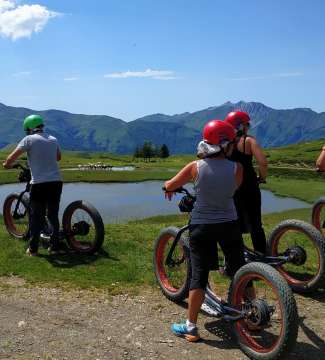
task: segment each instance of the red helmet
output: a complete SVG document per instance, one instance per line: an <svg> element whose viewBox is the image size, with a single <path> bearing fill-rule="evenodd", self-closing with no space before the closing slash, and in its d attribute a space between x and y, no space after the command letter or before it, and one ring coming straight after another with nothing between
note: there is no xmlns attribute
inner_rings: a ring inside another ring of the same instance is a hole
<svg viewBox="0 0 325 360"><path fill-rule="evenodd" d="M235 129L229 124L224 121L220 120L211 120L204 126L203 133L203 140L210 144L215 145L221 145L222 143L229 142L233 141L235 139L236 135Z"/></svg>
<svg viewBox="0 0 325 360"><path fill-rule="evenodd" d="M234 112L230 112L226 117L224 121L230 124L237 130L239 130L241 126L241 125L245 125L249 124L250 120L248 113L241 111L232 111Z"/></svg>

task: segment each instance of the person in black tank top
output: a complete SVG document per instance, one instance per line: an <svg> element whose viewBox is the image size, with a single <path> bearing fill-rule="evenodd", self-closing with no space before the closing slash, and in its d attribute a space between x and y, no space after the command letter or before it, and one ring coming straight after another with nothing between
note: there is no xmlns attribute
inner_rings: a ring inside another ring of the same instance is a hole
<svg viewBox="0 0 325 360"><path fill-rule="evenodd" d="M267 160L256 140L252 137L247 135L250 119L247 113L239 111L235 111L228 114L224 121L234 126L237 131L237 137L236 146L229 159L240 163L243 167L243 181L241 185L234 195L234 200L237 212L242 233L250 233L254 250L264 254L266 253L266 236L262 225L261 210L261 193L259 187L259 183L264 182L267 174ZM253 164L254 156L257 162L259 170L259 177L256 173Z"/></svg>

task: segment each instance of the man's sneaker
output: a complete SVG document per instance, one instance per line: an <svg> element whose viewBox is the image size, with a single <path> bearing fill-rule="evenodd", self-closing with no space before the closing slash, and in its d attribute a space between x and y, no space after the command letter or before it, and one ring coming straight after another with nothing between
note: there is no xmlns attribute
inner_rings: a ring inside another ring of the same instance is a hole
<svg viewBox="0 0 325 360"><path fill-rule="evenodd" d="M37 251L35 252L33 252L29 249L31 248L27 248L26 253L27 255L33 257L38 255Z"/></svg>
<svg viewBox="0 0 325 360"><path fill-rule="evenodd" d="M198 331L196 327L194 329L190 330L188 330L186 323L182 323L180 324L174 324L171 326L171 330L176 336L183 337L188 341L191 342L195 342L199 340L200 338Z"/></svg>

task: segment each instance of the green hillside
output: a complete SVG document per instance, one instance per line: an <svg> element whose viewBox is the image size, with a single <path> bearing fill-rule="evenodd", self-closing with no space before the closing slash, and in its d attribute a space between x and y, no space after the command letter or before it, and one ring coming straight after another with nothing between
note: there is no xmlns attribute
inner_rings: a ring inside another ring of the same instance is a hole
<svg viewBox="0 0 325 360"><path fill-rule="evenodd" d="M268 156L269 163L272 165L282 166L314 168L316 160L320 153L323 145L325 144L325 136L324 138L317 140L295 144L277 148L273 148L265 150Z"/></svg>
<svg viewBox="0 0 325 360"><path fill-rule="evenodd" d="M4 148L19 141L24 135L22 128L22 121L24 117L32 113L38 113L44 117L48 132L57 137L63 149L85 151L100 151L121 154L132 154L137 146L142 146L145 141L150 141L158 146L166 144L172 154L193 154L200 138L203 125L210 119L223 119L227 113L236 109L247 111L251 117L251 132L264 147L271 148L325 137L325 113L317 113L309 109L301 108L286 110L275 110L260 103L252 102L247 103L242 101L234 104L230 102L191 113L185 113L173 115L153 114L130 122L104 115L93 115L73 114L68 112L56 110L38 111L24 108L10 107L0 103L0 123L4 126L0 126L0 148Z"/></svg>

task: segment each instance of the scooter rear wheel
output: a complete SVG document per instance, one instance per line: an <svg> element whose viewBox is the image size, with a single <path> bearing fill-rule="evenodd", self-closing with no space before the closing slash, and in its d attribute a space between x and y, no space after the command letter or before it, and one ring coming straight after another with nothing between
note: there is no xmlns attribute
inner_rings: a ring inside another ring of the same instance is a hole
<svg viewBox="0 0 325 360"><path fill-rule="evenodd" d="M98 251L102 246L104 239L104 225L101 217L98 211L89 203L82 200L71 202L64 211L62 221L63 229L67 242L71 249L79 253L91 255Z"/></svg>
<svg viewBox="0 0 325 360"><path fill-rule="evenodd" d="M267 264L253 262L243 266L238 270L233 279L230 288L228 300L229 305L244 313L243 319L233 322L232 326L234 334L242 351L251 359L260 360L271 360L283 358L291 351L296 342L298 330L298 316L296 304L293 294L288 285L277 271Z"/></svg>
<svg viewBox="0 0 325 360"><path fill-rule="evenodd" d="M275 268L277 269L295 292L302 293L312 292L325 284L325 241L323 236L315 227L308 223L300 220L286 220L279 223L273 230L267 239L268 253L272 256L289 256L291 260Z"/></svg>

